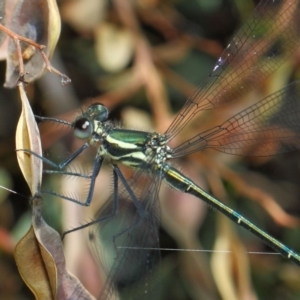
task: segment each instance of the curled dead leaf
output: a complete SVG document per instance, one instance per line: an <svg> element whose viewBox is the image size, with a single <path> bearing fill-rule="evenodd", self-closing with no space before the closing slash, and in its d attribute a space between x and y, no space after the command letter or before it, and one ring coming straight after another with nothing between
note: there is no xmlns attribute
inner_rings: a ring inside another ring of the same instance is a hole
<svg viewBox="0 0 300 300"><path fill-rule="evenodd" d="M33 0L29 1L19 1L14 8L11 22L7 24L8 28L17 34L33 41L40 45L45 45L45 54L48 58L52 55L59 37L61 25L59 12L58 10L56 0ZM36 48L24 42L21 42L21 53L24 64L27 82L31 82L40 77L45 70L46 65L42 56ZM14 87L18 82L20 74L20 69L19 57L14 40L10 38L8 45L7 66L5 87Z"/></svg>
<svg viewBox="0 0 300 300"><path fill-rule="evenodd" d="M41 156L42 152L40 137L39 131L30 105L24 89L24 85L20 83L19 87L20 95L22 103L22 110L20 118L17 126L16 137L16 144L17 152L17 156L20 168L21 168L23 175L29 186L33 195L39 192L41 183L42 173L42 161L38 158L23 151L24 150L30 150Z"/></svg>
<svg viewBox="0 0 300 300"><path fill-rule="evenodd" d="M28 232L17 245L15 249L15 259L20 273L24 281L34 294L37 299L61 299L65 300L78 299L94 299L83 287L76 277L75 277L66 270L66 267L62 244L60 236L55 230L46 224L41 215L42 205L42 199L40 195L36 194L31 201L32 207L32 226Z"/></svg>
<svg viewBox="0 0 300 300"><path fill-rule="evenodd" d="M32 226L27 233L20 241L15 248L15 257L16 263L18 267L19 272L23 280L35 295L36 299L53 299L48 279L48 276L44 267L44 264L40 254L39 246L37 241Z"/></svg>

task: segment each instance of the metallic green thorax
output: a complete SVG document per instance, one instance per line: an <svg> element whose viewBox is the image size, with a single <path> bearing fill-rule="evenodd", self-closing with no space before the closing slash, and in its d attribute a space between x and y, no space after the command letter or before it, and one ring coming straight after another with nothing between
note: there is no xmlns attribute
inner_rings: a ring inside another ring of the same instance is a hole
<svg viewBox="0 0 300 300"><path fill-rule="evenodd" d="M164 137L156 133L151 133L147 132L122 129L117 129L115 128L110 130L105 134L103 134L103 140L99 150L99 155L104 155L109 157L112 161L121 163L130 167L144 169L158 170L165 161L166 159L171 158L171 150L165 143Z"/></svg>

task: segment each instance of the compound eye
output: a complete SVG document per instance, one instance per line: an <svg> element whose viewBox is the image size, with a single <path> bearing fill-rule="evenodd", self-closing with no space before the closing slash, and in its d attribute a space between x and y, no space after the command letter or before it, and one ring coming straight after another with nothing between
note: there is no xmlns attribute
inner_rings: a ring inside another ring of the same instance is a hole
<svg viewBox="0 0 300 300"><path fill-rule="evenodd" d="M81 118L77 120L76 119L74 126L74 133L77 138L81 139L85 139L90 137L93 132L93 126L91 122L86 118Z"/></svg>
<svg viewBox="0 0 300 300"><path fill-rule="evenodd" d="M105 122L108 118L109 113L108 110L103 104L99 103L94 103L89 107L90 113L90 115L97 120L99 120L101 122Z"/></svg>

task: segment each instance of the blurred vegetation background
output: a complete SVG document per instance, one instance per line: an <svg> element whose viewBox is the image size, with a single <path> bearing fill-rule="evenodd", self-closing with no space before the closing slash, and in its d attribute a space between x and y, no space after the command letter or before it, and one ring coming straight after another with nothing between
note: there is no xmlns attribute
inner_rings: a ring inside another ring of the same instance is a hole
<svg viewBox="0 0 300 300"><path fill-rule="evenodd" d="M72 79L72 84L61 88L58 78L52 74L46 74L36 82L27 86L27 93L36 115L53 116L71 120L92 102L101 102L109 108L112 118L124 123L125 127L163 132L194 89L211 71L216 61L236 31L245 21L259 1L217 0L138 0L134 1L114 0L59 0L58 4L61 12L62 30L60 39L52 61L53 65ZM161 187L161 203L162 225L160 231L161 248L212 250L209 252L173 251L162 251L162 268L158 275L163 288L159 299L287 299L300 299L300 268L277 255L261 254L247 254L247 252L272 252L269 248L250 233L226 220L198 200ZM272 158L241 158L207 151L202 154L193 155L177 163L181 169L205 189L229 204L255 223L293 249L300 251L300 230L297 219L300 213L300 198L299 180L300 170L299 151ZM13 247L30 226L30 213L28 200L0 189L0 299L34 299L20 278L13 257ZM20 112L19 93L14 89L7 89L0 87L0 184L28 196L29 191L17 165L14 137L17 122ZM91 208L83 208L45 195L44 217L48 223L60 232L90 220L110 192L111 177L103 168L97 181L95 197ZM250 95L207 115L192 128L188 128L180 139L186 138L189 131L196 133L222 122L254 101L279 88L299 76L299 54L291 57L289 64ZM69 269L81 280L88 290L97 295L104 284L99 265L93 258L88 247L87 231L83 230L67 237L65 241L65 253ZM60 161L79 146L72 133L61 126L45 123L40 126L45 156ZM44 185L56 191L59 185L73 190L80 185L75 181L44 176ZM88 150L79 169L90 166L93 157ZM5 62L1 62L0 82L4 82Z"/></svg>

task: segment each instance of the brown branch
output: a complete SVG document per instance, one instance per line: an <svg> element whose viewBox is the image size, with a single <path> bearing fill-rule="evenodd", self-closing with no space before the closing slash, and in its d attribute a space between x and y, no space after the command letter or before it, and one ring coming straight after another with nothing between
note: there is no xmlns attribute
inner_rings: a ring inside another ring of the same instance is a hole
<svg viewBox="0 0 300 300"><path fill-rule="evenodd" d="M23 56L20 44L20 41L24 42L32 46L37 49L40 53L46 65L47 71L52 72L61 77L61 83L63 86L71 82L71 79L66 75L62 73L53 67L50 62L47 56L43 50L47 47L46 46L38 44L32 40L22 36L12 31L6 27L4 25L0 24L0 30L7 34L13 41L16 47L17 54L19 63L19 69L21 81L23 81L24 76L25 72L24 67Z"/></svg>

